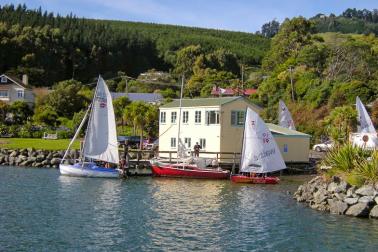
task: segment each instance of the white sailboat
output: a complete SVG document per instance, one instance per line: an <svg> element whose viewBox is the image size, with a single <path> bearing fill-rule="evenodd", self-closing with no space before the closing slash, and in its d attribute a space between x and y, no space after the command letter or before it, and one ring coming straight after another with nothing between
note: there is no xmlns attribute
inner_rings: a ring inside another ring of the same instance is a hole
<svg viewBox="0 0 378 252"><path fill-rule="evenodd" d="M350 141L354 146L358 146L363 148L372 149L376 149L378 146L378 142L377 133L372 122L370 117L367 112L365 107L358 96L356 98L356 107L358 114L357 120L358 122L358 128L357 133L352 133L350 136Z"/></svg>
<svg viewBox="0 0 378 252"><path fill-rule="evenodd" d="M257 113L248 107L245 120L243 142L242 152L240 164L240 174L233 175L231 178L232 182L271 184L275 184L279 182L278 177L271 177L263 176L263 174L280 170L285 169L286 166L279 149L272 134L264 122Z"/></svg>
<svg viewBox="0 0 378 252"><path fill-rule="evenodd" d="M115 118L111 95L105 82L100 75L99 76L93 100L81 123L69 145L59 167L62 175L86 177L94 177L115 178L119 177L119 170L107 168L97 165L93 160L102 161L106 163L112 163L118 165L119 161ZM88 116L89 118L81 155L81 160L77 163L72 165L65 163L67 154L71 146L77 137Z"/></svg>
<svg viewBox="0 0 378 252"><path fill-rule="evenodd" d="M286 105L282 100L279 100L279 125L282 127L288 128L292 130L296 130L291 114Z"/></svg>

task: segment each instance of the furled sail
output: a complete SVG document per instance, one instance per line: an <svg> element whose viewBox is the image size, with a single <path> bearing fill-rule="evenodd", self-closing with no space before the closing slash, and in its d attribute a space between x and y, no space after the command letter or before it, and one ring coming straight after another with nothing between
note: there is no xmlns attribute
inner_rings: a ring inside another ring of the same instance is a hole
<svg viewBox="0 0 378 252"><path fill-rule="evenodd" d="M244 172L267 173L287 168L285 164L279 149L270 131L258 114L248 107L245 122L245 126L243 142L243 147L241 161L240 171Z"/></svg>
<svg viewBox="0 0 378 252"><path fill-rule="evenodd" d="M284 102L281 100L279 100L279 125L282 127L288 128L292 130L296 130L291 114L288 109Z"/></svg>
<svg viewBox="0 0 378 252"><path fill-rule="evenodd" d="M358 123L359 121L358 132L361 133L372 133L376 134L376 131L370 118L363 104L358 96L356 98L356 106L358 114Z"/></svg>
<svg viewBox="0 0 378 252"><path fill-rule="evenodd" d="M111 95L105 82L100 75L98 81L92 105L92 109L85 138L84 147L84 157L91 158L117 164L119 163L119 157L117 141L116 127L115 118Z"/></svg>

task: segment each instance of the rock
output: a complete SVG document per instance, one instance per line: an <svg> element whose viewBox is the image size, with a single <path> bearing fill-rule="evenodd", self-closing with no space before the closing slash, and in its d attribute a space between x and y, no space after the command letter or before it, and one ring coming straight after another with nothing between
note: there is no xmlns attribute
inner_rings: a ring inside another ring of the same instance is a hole
<svg viewBox="0 0 378 252"><path fill-rule="evenodd" d="M45 158L46 157L42 154L38 154L40 155L37 155L36 160L38 162L42 162Z"/></svg>
<svg viewBox="0 0 378 252"><path fill-rule="evenodd" d="M9 156L11 157L15 157L19 155L19 153L16 149L15 151L12 151Z"/></svg>
<svg viewBox="0 0 378 252"><path fill-rule="evenodd" d="M330 199L328 200L327 200L329 207L330 212L334 214L336 214L343 215L346 211L348 208L348 204L339 200Z"/></svg>
<svg viewBox="0 0 378 252"><path fill-rule="evenodd" d="M48 160L44 160L43 162L42 160L42 165L45 166L46 166L50 165L50 161Z"/></svg>
<svg viewBox="0 0 378 252"><path fill-rule="evenodd" d="M32 163L36 161L36 157L29 157L28 160L31 164Z"/></svg>
<svg viewBox="0 0 378 252"><path fill-rule="evenodd" d="M334 192L339 193L346 193L348 188L351 186L345 181L341 181L335 189Z"/></svg>
<svg viewBox="0 0 378 252"><path fill-rule="evenodd" d="M314 194L314 202L317 204L319 204L326 200L328 196L328 192L326 190L322 189L321 189L315 193Z"/></svg>
<svg viewBox="0 0 378 252"><path fill-rule="evenodd" d="M51 153L47 154L46 159L52 160L51 159L53 158L53 154L50 152Z"/></svg>
<svg viewBox="0 0 378 252"><path fill-rule="evenodd" d="M354 186L350 187L347 191L346 196L348 197L352 197L352 196L355 192L356 187Z"/></svg>
<svg viewBox="0 0 378 252"><path fill-rule="evenodd" d="M368 185L364 186L363 186L355 191L356 194L364 196L375 196L376 193L373 187L374 186Z"/></svg>
<svg viewBox="0 0 378 252"><path fill-rule="evenodd" d="M360 198L359 198L358 202L372 204L374 201L374 196L364 196Z"/></svg>
<svg viewBox="0 0 378 252"><path fill-rule="evenodd" d="M43 166L42 163L37 162L32 166L37 167L42 167Z"/></svg>
<svg viewBox="0 0 378 252"><path fill-rule="evenodd" d="M346 197L344 193L335 193L334 196L339 200L343 201L345 197Z"/></svg>
<svg viewBox="0 0 378 252"><path fill-rule="evenodd" d="M372 210L370 212L369 216L372 218L378 218L378 205L374 206Z"/></svg>
<svg viewBox="0 0 378 252"><path fill-rule="evenodd" d="M369 211L370 207L368 203L361 203L363 202L350 206L346 213L344 214L357 217L365 217L369 215Z"/></svg>
<svg viewBox="0 0 378 252"><path fill-rule="evenodd" d="M56 152L55 153L54 152L52 156L54 157L52 158L62 158L62 155L60 153Z"/></svg>
<svg viewBox="0 0 378 252"><path fill-rule="evenodd" d="M334 182L332 182L328 185L327 190L327 191L332 193L335 192L335 191L338 186L338 184Z"/></svg>
<svg viewBox="0 0 378 252"><path fill-rule="evenodd" d="M360 198L345 198L344 201L346 203L349 205L353 205L357 203L359 199Z"/></svg>
<svg viewBox="0 0 378 252"><path fill-rule="evenodd" d="M53 160L52 158L50 162L53 166L54 165L55 168L55 165L59 165L61 161L61 159L59 158L53 158Z"/></svg>
<svg viewBox="0 0 378 252"><path fill-rule="evenodd" d="M378 206L378 197L377 195L374 199L374 200Z"/></svg>
<svg viewBox="0 0 378 252"><path fill-rule="evenodd" d="M341 179L340 177L336 176L332 176L332 181L335 183L340 183Z"/></svg>

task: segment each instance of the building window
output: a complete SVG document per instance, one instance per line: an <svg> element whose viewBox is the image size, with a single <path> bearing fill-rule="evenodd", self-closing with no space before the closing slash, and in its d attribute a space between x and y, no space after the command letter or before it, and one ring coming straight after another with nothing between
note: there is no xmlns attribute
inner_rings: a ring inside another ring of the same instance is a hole
<svg viewBox="0 0 378 252"><path fill-rule="evenodd" d="M175 148L176 146L176 138L171 138L171 148Z"/></svg>
<svg viewBox="0 0 378 252"><path fill-rule="evenodd" d="M24 91L22 90L18 90L17 93L17 97L19 98L23 98L24 96Z"/></svg>
<svg viewBox="0 0 378 252"><path fill-rule="evenodd" d="M215 124L219 124L220 120L219 111L206 111L206 124L209 125Z"/></svg>
<svg viewBox="0 0 378 252"><path fill-rule="evenodd" d="M8 91L6 90L0 90L0 97L8 97Z"/></svg>
<svg viewBox="0 0 378 252"><path fill-rule="evenodd" d="M188 149L189 148L191 147L191 138L186 138L184 139L185 145Z"/></svg>
<svg viewBox="0 0 378 252"><path fill-rule="evenodd" d="M161 112L160 115L160 122L162 123L166 123L166 112Z"/></svg>
<svg viewBox="0 0 378 252"><path fill-rule="evenodd" d="M201 123L201 111L195 111L195 123Z"/></svg>
<svg viewBox="0 0 378 252"><path fill-rule="evenodd" d="M205 138L201 138L199 139L201 148L204 149L206 148L206 139Z"/></svg>
<svg viewBox="0 0 378 252"><path fill-rule="evenodd" d="M242 126L244 125L245 117L245 111L231 111L231 125L234 126Z"/></svg>
<svg viewBox="0 0 378 252"><path fill-rule="evenodd" d="M1 78L1 83L7 83L7 77L3 76Z"/></svg>
<svg viewBox="0 0 378 252"><path fill-rule="evenodd" d="M183 123L188 123L188 118L189 112L188 111L184 111L183 114Z"/></svg>
<svg viewBox="0 0 378 252"><path fill-rule="evenodd" d="M177 116L177 112L171 112L171 123L176 123Z"/></svg>

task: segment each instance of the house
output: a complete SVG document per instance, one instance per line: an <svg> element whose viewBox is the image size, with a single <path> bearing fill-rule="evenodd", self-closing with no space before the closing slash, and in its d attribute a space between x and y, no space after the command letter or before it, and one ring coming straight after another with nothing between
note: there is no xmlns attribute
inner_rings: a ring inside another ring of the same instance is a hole
<svg viewBox="0 0 378 252"><path fill-rule="evenodd" d="M234 97L205 98L191 99L183 99L181 107L180 142L189 150L193 150L193 146L198 142L202 147L201 151L210 152L222 152L227 154L220 154L219 158L223 161L232 163L233 153L241 153L246 108L249 107L259 113L262 109L245 98L240 96ZM275 138L286 162L308 162L309 154L309 142L310 136L306 134L288 129L272 124L267 124ZM171 151L176 152L178 144L178 125L180 104L179 100L175 100L160 107L159 130L159 151ZM202 154L203 157L214 157L214 154ZM169 153L161 153L160 156L164 157L168 157ZM170 156L175 157L174 153Z"/></svg>
<svg viewBox="0 0 378 252"><path fill-rule="evenodd" d="M30 105L34 104L34 95L31 88L28 85L28 79L27 75L23 75L22 80L22 81L15 77L9 75L4 74L0 75L0 100L7 103L12 103L16 101L23 101L29 104Z"/></svg>
<svg viewBox="0 0 378 252"><path fill-rule="evenodd" d="M164 99L162 95L158 93L119 93L111 92L111 95L113 100L118 98L121 97L128 97L129 100L133 102L134 101L141 101L152 104L159 104Z"/></svg>
<svg viewBox="0 0 378 252"><path fill-rule="evenodd" d="M240 95L249 96L257 93L257 89L249 88L245 89L233 88L222 88L215 86L212 88L211 95L216 96L233 96Z"/></svg>

